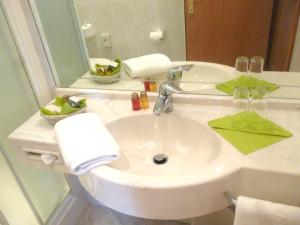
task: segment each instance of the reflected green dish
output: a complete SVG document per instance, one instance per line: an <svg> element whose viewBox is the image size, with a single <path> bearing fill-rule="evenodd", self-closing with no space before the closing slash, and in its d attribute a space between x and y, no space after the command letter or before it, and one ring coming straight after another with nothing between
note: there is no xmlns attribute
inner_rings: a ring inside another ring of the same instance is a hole
<svg viewBox="0 0 300 225"><path fill-rule="evenodd" d="M90 73L93 75L100 76L111 76L115 75L119 73L121 69L121 60L117 59L115 59L114 62L118 63L118 66L116 67L114 67L110 65L103 65L96 63L95 66L90 69Z"/></svg>

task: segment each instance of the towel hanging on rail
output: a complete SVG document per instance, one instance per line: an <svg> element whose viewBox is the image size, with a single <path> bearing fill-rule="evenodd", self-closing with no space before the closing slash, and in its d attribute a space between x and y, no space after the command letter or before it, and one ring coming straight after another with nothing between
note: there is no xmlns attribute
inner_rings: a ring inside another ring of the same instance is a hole
<svg viewBox="0 0 300 225"><path fill-rule="evenodd" d="M286 205L282 204L274 203L267 201L256 199L241 196L237 198L236 205L236 211L235 216L234 225L300 225L300 208Z"/></svg>

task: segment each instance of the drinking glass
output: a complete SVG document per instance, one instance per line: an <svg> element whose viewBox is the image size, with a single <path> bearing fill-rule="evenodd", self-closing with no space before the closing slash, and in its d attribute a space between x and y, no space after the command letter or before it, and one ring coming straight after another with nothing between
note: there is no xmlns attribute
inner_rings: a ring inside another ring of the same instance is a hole
<svg viewBox="0 0 300 225"><path fill-rule="evenodd" d="M249 112L249 104L250 92L249 88L245 86L240 86L242 87L236 87L233 92L233 100L232 115L233 115L240 112L245 111Z"/></svg>
<svg viewBox="0 0 300 225"><path fill-rule="evenodd" d="M243 129L247 126L248 122L249 108L249 102L250 92L249 88L245 86L240 86L242 87L236 87L233 92L233 100L232 115L231 113L232 118L231 122L231 126L236 129ZM246 115L242 116L243 117L236 116L237 113L241 113L243 112L247 112Z"/></svg>
<svg viewBox="0 0 300 225"><path fill-rule="evenodd" d="M251 90L251 99L249 111L251 112L253 111L259 114L262 118L266 119L267 118L268 102L269 92L267 88L263 86L258 86Z"/></svg>
<svg viewBox="0 0 300 225"><path fill-rule="evenodd" d="M264 64L264 58L263 58L259 56L255 56L251 58L250 63L249 72L249 76L254 77L252 78L260 79L260 75L263 70Z"/></svg>
<svg viewBox="0 0 300 225"><path fill-rule="evenodd" d="M241 76L242 75L247 75L248 73L249 62L249 58L245 56L240 56L236 58L235 67L235 79Z"/></svg>

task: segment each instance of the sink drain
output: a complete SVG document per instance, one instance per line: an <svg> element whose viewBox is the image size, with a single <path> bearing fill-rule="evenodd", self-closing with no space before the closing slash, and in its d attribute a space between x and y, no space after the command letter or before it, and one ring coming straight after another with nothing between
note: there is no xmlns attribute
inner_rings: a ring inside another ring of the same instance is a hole
<svg viewBox="0 0 300 225"><path fill-rule="evenodd" d="M168 160L168 156L165 154L158 154L153 157L153 162L156 164L163 164L167 162Z"/></svg>

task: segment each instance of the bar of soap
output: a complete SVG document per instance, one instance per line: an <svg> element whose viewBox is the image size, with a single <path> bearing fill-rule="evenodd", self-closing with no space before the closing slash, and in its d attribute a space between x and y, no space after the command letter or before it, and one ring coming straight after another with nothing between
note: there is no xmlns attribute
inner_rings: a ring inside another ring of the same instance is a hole
<svg viewBox="0 0 300 225"><path fill-rule="evenodd" d="M117 63L113 61L112 61L108 64L111 66L115 68L118 67L118 63Z"/></svg>
<svg viewBox="0 0 300 225"><path fill-rule="evenodd" d="M51 104L52 105L48 105L44 108L46 109L54 112L58 112L57 113L61 111L61 107L56 106Z"/></svg>
<svg viewBox="0 0 300 225"><path fill-rule="evenodd" d="M69 105L74 108L80 108L80 101L81 99L75 96L73 96L69 98L68 101Z"/></svg>

